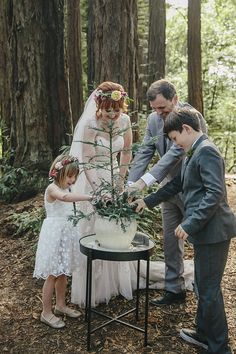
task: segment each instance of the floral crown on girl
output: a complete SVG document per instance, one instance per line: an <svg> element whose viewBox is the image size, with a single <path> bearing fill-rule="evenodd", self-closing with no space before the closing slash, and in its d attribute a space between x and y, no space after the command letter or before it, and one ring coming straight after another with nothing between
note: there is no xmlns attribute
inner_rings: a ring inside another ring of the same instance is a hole
<svg viewBox="0 0 236 354"><path fill-rule="evenodd" d="M79 164L79 161L77 157L70 156L72 157L69 157L64 160L56 162L54 167L49 173L49 180L52 181L57 177L58 173L62 168L71 163L78 162Z"/></svg>
<svg viewBox="0 0 236 354"><path fill-rule="evenodd" d="M118 101L123 98L126 100L130 99L129 98L127 92L123 91L116 90L112 91L103 92L102 90L97 90L95 93L95 98L107 99L112 99L114 101Z"/></svg>

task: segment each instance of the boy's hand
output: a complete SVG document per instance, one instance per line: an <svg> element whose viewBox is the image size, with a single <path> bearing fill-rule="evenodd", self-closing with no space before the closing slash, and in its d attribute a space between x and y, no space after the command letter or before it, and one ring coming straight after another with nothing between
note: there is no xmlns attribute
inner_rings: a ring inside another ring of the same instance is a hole
<svg viewBox="0 0 236 354"><path fill-rule="evenodd" d="M146 205L143 199L137 199L129 205L134 206L136 207L135 211L137 212L141 212L146 206Z"/></svg>
<svg viewBox="0 0 236 354"><path fill-rule="evenodd" d="M175 229L175 235L180 239L186 240L188 237L189 236L182 227L181 224Z"/></svg>

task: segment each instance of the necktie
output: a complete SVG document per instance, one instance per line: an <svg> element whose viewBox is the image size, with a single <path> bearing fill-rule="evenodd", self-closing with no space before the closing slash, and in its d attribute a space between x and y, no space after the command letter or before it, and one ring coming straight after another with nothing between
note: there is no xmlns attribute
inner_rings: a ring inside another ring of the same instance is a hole
<svg viewBox="0 0 236 354"><path fill-rule="evenodd" d="M165 135L164 134L163 139L164 153L165 154L167 150L167 139Z"/></svg>

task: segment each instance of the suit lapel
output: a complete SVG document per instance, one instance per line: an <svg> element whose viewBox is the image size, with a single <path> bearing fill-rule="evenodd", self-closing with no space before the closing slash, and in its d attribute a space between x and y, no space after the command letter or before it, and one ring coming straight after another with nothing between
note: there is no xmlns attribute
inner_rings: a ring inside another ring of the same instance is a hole
<svg viewBox="0 0 236 354"><path fill-rule="evenodd" d="M187 157L183 160L181 172L181 181L183 186L184 181L185 173L188 165L191 159L196 152L199 148L201 143L205 140L209 138L208 137L206 134L203 134L197 141L192 149L193 151L191 157Z"/></svg>

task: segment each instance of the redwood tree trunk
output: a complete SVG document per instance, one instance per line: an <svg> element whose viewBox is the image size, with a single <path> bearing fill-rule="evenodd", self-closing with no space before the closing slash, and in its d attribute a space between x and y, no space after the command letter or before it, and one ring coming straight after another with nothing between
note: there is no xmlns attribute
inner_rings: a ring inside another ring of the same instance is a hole
<svg viewBox="0 0 236 354"><path fill-rule="evenodd" d="M80 6L80 0L67 0L67 27L66 25L67 33L67 39L66 43L67 51L67 60L69 88L70 104L70 108L73 126L74 128L82 112L83 106L82 66L81 51L81 29Z"/></svg>
<svg viewBox="0 0 236 354"><path fill-rule="evenodd" d="M203 114L202 84L201 57L201 2L198 0L189 0L188 3L188 102L199 111Z"/></svg>
<svg viewBox="0 0 236 354"><path fill-rule="evenodd" d="M11 110L10 101L10 89L9 82L10 78L9 71L9 48L7 44L8 40L8 32L6 20L6 0L0 2L0 109L1 135L2 139L1 140L3 152L7 150L8 142L7 135L9 135L10 129L10 114Z"/></svg>
<svg viewBox="0 0 236 354"><path fill-rule="evenodd" d="M165 70L166 58L165 54L166 44L166 7L165 0L149 0L149 30L148 53L148 81L149 87L152 82L160 79L165 77Z"/></svg>
<svg viewBox="0 0 236 354"><path fill-rule="evenodd" d="M129 95L134 101L130 108L133 112L131 117L133 122L137 121L137 113L138 101L137 97L138 75L138 47L137 24L137 0L131 0L116 1L112 0L89 0L88 15L88 86L90 91L104 81L113 81L122 84Z"/></svg>
<svg viewBox="0 0 236 354"><path fill-rule="evenodd" d="M69 114L67 82L64 71L63 18L63 10L64 2L60 0L41 1L23 0L3 0L2 5L7 36L7 56L9 79L7 83L7 95L2 102L3 106L10 104L10 148L15 150L15 166L21 165L41 169L47 169L53 158L57 155L62 144L66 143L66 133L71 132ZM8 123L8 117L3 116L3 121ZM7 111L7 106L2 110Z"/></svg>

